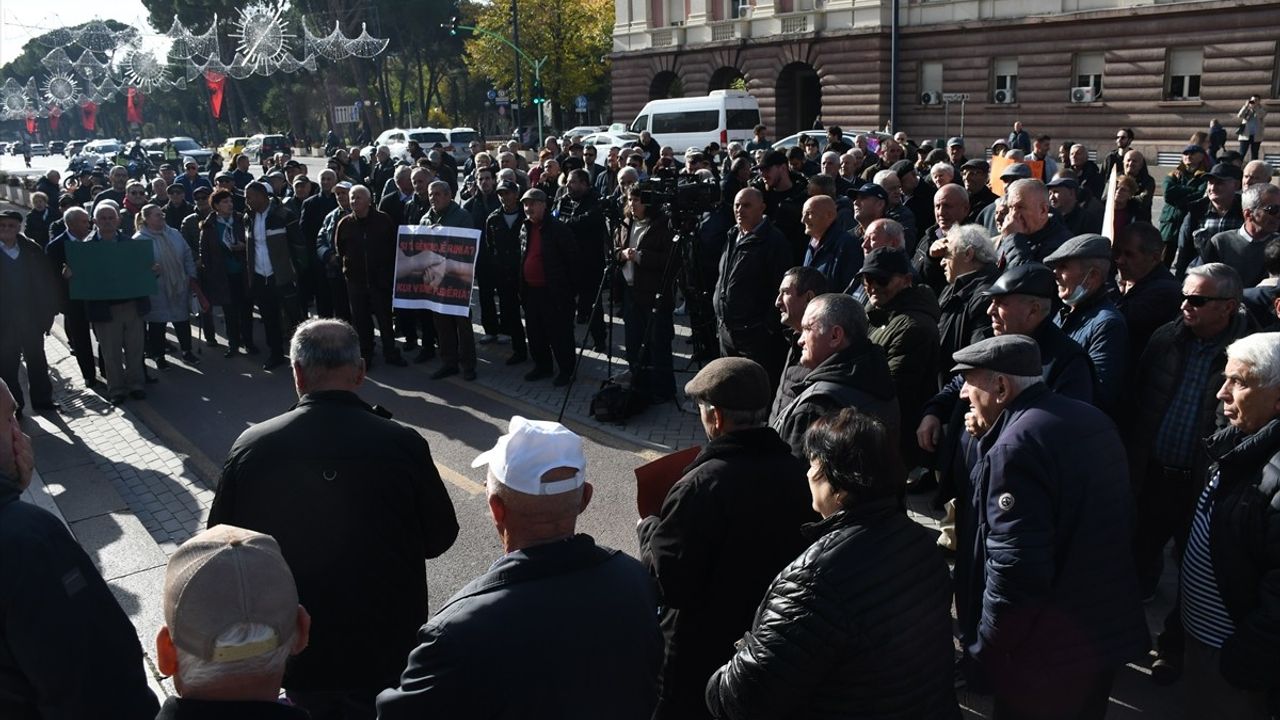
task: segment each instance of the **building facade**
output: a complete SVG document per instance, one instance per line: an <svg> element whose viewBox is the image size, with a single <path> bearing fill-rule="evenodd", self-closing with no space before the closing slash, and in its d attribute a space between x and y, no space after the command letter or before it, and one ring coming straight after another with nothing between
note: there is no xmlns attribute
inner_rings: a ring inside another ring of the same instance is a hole
<svg viewBox="0 0 1280 720"><path fill-rule="evenodd" d="M897 89L892 81L894 0L616 0L612 94L615 121L629 122L649 99L699 95L741 83L758 99L772 138L812 128L816 120L853 129L884 129L891 117L891 98L896 97L896 127L919 139L964 134L972 147L1005 137L1016 119L1035 135L1082 142L1105 155L1119 126L1136 129L1135 145L1155 164L1159 153L1167 160L1215 118L1227 131L1227 148L1236 148L1237 110L1255 93L1270 112L1280 111L1280 3L1275 0L1194 1L1190 0L898 0ZM1265 130L1263 152L1280 168L1280 112Z"/></svg>

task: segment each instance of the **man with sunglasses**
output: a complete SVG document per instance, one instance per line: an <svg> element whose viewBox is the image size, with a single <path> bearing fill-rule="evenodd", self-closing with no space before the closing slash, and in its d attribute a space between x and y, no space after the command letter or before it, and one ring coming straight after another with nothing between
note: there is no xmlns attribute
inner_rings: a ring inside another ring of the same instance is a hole
<svg viewBox="0 0 1280 720"><path fill-rule="evenodd" d="M1172 537L1180 553L1186 545L1188 522L1209 461L1201 439L1215 430L1218 420L1216 393L1221 386L1228 345L1250 333L1248 316L1238 311L1242 290L1239 273L1223 263L1210 263L1190 269L1183 282L1180 316L1155 331L1132 376L1137 383L1135 409L1127 442L1132 476L1137 496L1134 556L1143 598L1153 597L1161 574L1165 546ZM1180 672L1183 642L1180 623L1166 621L1166 629L1156 640L1158 656L1153 666L1153 680L1163 684L1173 681Z"/></svg>
<svg viewBox="0 0 1280 720"><path fill-rule="evenodd" d="M1216 233L1201 250L1201 258L1205 263L1220 262L1229 265L1237 271L1246 287L1253 287L1266 276L1264 257L1266 244L1280 232L1280 187L1268 183L1251 187L1243 193L1241 204L1244 222L1241 227Z"/></svg>
<svg viewBox="0 0 1280 720"><path fill-rule="evenodd" d="M1115 148L1105 157L1102 169L1102 177L1104 182L1109 181L1114 167L1119 166L1123 172L1125 154L1130 150L1134 135L1134 131L1130 128L1121 128L1116 131L1115 140Z"/></svg>

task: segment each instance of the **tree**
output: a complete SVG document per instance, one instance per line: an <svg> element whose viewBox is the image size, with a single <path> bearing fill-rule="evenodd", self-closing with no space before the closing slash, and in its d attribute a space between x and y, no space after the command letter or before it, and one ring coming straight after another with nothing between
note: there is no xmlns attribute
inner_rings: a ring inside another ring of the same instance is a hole
<svg viewBox="0 0 1280 720"><path fill-rule="evenodd" d="M547 58L541 72L541 79L558 125L563 126L562 111L579 94L591 95L603 84L609 70L607 59L611 43L611 28L614 18L614 4L609 0L521 0L518 4L521 50L533 59ZM500 87L514 87L515 61L513 50L499 39L477 32L467 43L466 62L473 72L487 78ZM475 22L475 27L510 38L511 5L500 1L483 6ZM528 62L523 60L526 96L532 86L533 74Z"/></svg>

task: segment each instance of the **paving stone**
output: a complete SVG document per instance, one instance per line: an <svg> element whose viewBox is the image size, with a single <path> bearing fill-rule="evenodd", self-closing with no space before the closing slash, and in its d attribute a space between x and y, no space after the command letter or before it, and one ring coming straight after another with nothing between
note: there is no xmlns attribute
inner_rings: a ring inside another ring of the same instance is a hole
<svg viewBox="0 0 1280 720"><path fill-rule="evenodd" d="M70 523L107 512L129 510L128 504L107 478L103 477L92 463L41 473L65 520Z"/></svg>
<svg viewBox="0 0 1280 720"><path fill-rule="evenodd" d="M93 560L104 578L113 579L162 565L166 562L166 558L158 549L141 521L128 511L105 514L71 523L71 531Z"/></svg>

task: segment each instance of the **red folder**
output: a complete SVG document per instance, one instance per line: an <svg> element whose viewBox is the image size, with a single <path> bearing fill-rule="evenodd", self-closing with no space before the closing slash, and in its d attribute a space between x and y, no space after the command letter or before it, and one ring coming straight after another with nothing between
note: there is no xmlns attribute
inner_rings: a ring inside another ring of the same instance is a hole
<svg viewBox="0 0 1280 720"><path fill-rule="evenodd" d="M679 479L683 477L685 468L695 459L701 450L701 446L693 446L664 456L638 467L634 471L637 481L637 507L641 518L659 514L663 503L670 490Z"/></svg>

